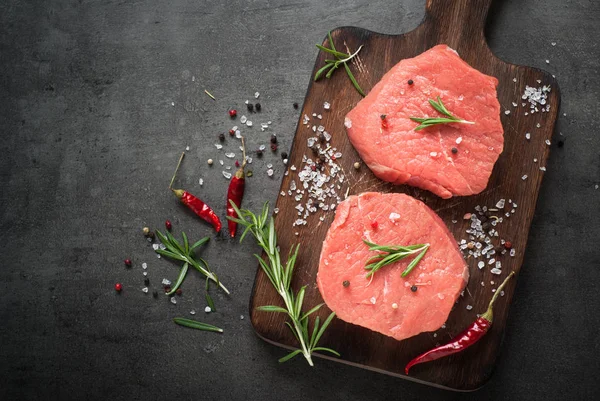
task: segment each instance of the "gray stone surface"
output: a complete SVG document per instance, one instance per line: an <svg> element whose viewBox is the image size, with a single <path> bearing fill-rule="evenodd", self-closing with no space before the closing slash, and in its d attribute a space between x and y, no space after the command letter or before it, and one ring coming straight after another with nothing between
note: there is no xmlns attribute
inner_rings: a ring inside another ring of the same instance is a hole
<svg viewBox="0 0 600 401"><path fill-rule="evenodd" d="M458 395L320 359L312 370L299 359L281 366L275 361L284 353L256 338L248 320L248 302L256 266L252 242L211 241L204 254L235 295L228 299L216 294L218 313L204 316L201 279L191 271L177 306L143 293L142 262L147 262L152 292L164 277L176 279L176 268L165 260L158 260L140 234L141 226L161 227L167 217L194 239L211 233L208 227L192 218L166 189L177 156L187 146L191 147L177 183L203 197L223 215L225 182L219 166L207 167L206 158L216 158L215 136L232 125L225 113L229 105L243 110L243 102L259 90L263 111L253 122L272 120L283 150L289 148L298 116L291 103L302 102L316 53L314 46L332 27L354 25L388 33L401 33L416 27L424 13L424 1L349 0L288 2L283 0L227 1L176 0L172 1L35 1L3 0L0 5L0 244L0 399L110 399L303 400L464 399L510 400L533 399L594 399L600 394L595 381L600 370L598 297L600 217L600 178L599 93L600 49L598 45L600 6L596 1L496 1L492 9L487 33L492 50L505 61L544 68L556 74L562 89L562 109L555 140L565 140L564 148L553 147L501 353L493 379L476 394ZM278 158L269 153L251 165L256 174L249 181L244 205L253 208L276 197L283 168ZM194 309L203 320L225 328L224 335L184 330L169 321ZM269 139L255 127L248 140L253 148ZM275 163L275 179L265 177L266 163ZM121 260L132 257L135 267L126 270ZM123 294L115 295L114 282L123 282ZM202 92L206 88L218 98L215 103Z"/></svg>

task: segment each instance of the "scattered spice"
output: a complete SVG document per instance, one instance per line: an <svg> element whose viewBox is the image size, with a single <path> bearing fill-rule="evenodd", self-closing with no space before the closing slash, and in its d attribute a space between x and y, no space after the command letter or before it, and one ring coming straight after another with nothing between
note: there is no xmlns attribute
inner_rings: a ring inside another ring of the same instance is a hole
<svg viewBox="0 0 600 401"><path fill-rule="evenodd" d="M419 288L415 285L412 285L410 289L411 289L412 292L416 292L418 289Z"/></svg>
<svg viewBox="0 0 600 401"><path fill-rule="evenodd" d="M410 79L407 81L408 85L413 85L414 81L411 79Z"/></svg>
<svg viewBox="0 0 600 401"><path fill-rule="evenodd" d="M130 267L132 266L132 261L129 259L125 259L124 262L125 266Z"/></svg>
<svg viewBox="0 0 600 401"><path fill-rule="evenodd" d="M233 129L231 129L228 131L230 136L234 136L235 134L235 130Z"/></svg>
<svg viewBox="0 0 600 401"><path fill-rule="evenodd" d="M263 153L263 150L259 148L259 149L256 150L256 153L257 157L262 157Z"/></svg>
<svg viewBox="0 0 600 401"><path fill-rule="evenodd" d="M120 292L122 289L122 284L120 283L116 283L114 287L117 292Z"/></svg>
<svg viewBox="0 0 600 401"><path fill-rule="evenodd" d="M350 283L348 280L344 280L343 282L343 286L345 287L349 287Z"/></svg>
<svg viewBox="0 0 600 401"><path fill-rule="evenodd" d="M277 136L274 134L272 134L270 138L270 142L273 144L277 144L278 140L277 142Z"/></svg>
<svg viewBox="0 0 600 401"><path fill-rule="evenodd" d="M564 146L564 142L563 140L559 140L557 143L557 145L560 149L561 148Z"/></svg>
<svg viewBox="0 0 600 401"><path fill-rule="evenodd" d="M153 291L152 295L154 299L155 298L158 298L158 293L157 291Z"/></svg>
<svg viewBox="0 0 600 401"><path fill-rule="evenodd" d="M455 337L448 343L434 348L412 359L405 367L405 374L408 375L411 367L418 364L436 360L462 351L479 341L489 330L493 322L493 306L498 296L511 278L515 273L511 272L504 281L498 288L494 294L485 313L480 316L466 329L461 333Z"/></svg>
<svg viewBox="0 0 600 401"><path fill-rule="evenodd" d="M235 118L237 115L237 111L234 109L230 109L228 113L231 118Z"/></svg>
<svg viewBox="0 0 600 401"><path fill-rule="evenodd" d="M207 162L208 165L212 165L213 163L213 159L208 159Z"/></svg>
<svg viewBox="0 0 600 401"><path fill-rule="evenodd" d="M281 158L285 160L286 159L288 158L288 154L286 152L282 152L281 154Z"/></svg>
<svg viewBox="0 0 600 401"><path fill-rule="evenodd" d="M169 189L180 199L182 203L190 208L197 215L212 225L217 232L220 232L222 224L217 214L206 204L201 200L188 192L180 189L173 189L172 185L185 153L183 152L179 160L175 171L169 186ZM212 159L209 159L209 165L212 164Z"/></svg>
<svg viewBox="0 0 600 401"><path fill-rule="evenodd" d="M298 109L299 106L297 102L294 102L293 104L293 108L296 109Z"/></svg>
<svg viewBox="0 0 600 401"><path fill-rule="evenodd" d="M148 236L150 232L150 229L147 227L143 227L143 231L142 229L144 236Z"/></svg>
<svg viewBox="0 0 600 401"><path fill-rule="evenodd" d="M165 223L165 228L170 231L171 231L172 227L172 222L171 224L170 220L166 220Z"/></svg>
<svg viewBox="0 0 600 401"><path fill-rule="evenodd" d="M146 278L144 279L144 283L147 287L148 286L150 282L149 279L150 278Z"/></svg>
<svg viewBox="0 0 600 401"><path fill-rule="evenodd" d="M452 147L451 151L453 154L457 154L458 153L458 149L456 147Z"/></svg>
<svg viewBox="0 0 600 401"><path fill-rule="evenodd" d="M277 151L278 147L276 143L272 143L270 146L272 151L275 152Z"/></svg>
<svg viewBox="0 0 600 401"><path fill-rule="evenodd" d="M247 106L247 108L249 112L253 112L254 110L254 105L252 103L248 103Z"/></svg>
<svg viewBox="0 0 600 401"><path fill-rule="evenodd" d="M260 103L256 103L254 107L255 107L256 111L259 112L261 111L261 105Z"/></svg>
<svg viewBox="0 0 600 401"><path fill-rule="evenodd" d="M384 114L382 114L380 115L381 121L381 127L384 128L388 128L388 125L386 117L388 117Z"/></svg>
<svg viewBox="0 0 600 401"><path fill-rule="evenodd" d="M511 249L512 247L512 243L509 241L505 241L504 246L507 249Z"/></svg>
<svg viewBox="0 0 600 401"><path fill-rule="evenodd" d="M182 293L182 292L181 288L178 288L175 292L176 294L180 296Z"/></svg>
<svg viewBox="0 0 600 401"><path fill-rule="evenodd" d="M359 162L355 162L353 165L353 166L355 169L359 169L360 168L360 164Z"/></svg>
<svg viewBox="0 0 600 401"><path fill-rule="evenodd" d="M225 139L225 135L222 133L221 132L218 136L219 141L223 142Z"/></svg>

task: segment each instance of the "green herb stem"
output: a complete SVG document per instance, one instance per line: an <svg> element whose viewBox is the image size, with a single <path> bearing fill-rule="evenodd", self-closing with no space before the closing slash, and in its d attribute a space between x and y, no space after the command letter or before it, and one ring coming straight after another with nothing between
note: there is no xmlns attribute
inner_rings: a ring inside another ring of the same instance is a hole
<svg viewBox="0 0 600 401"><path fill-rule="evenodd" d="M298 341L300 347L279 360L279 362L284 362L300 354L304 356L310 366L313 366L312 355L314 351L324 351L339 356L337 352L328 348L318 347L319 340L335 316L335 313L331 313L322 325L320 319L316 318L313 325L312 334L309 334L309 316L318 311L323 304L318 305L312 308L306 313L302 313L302 309L306 287L302 287L295 295L291 288L292 277L299 249L299 245L292 247L284 264L277 243L277 235L275 230L273 217L269 217L268 202L264 205L261 213L257 215L250 211L245 209L240 210L234 203L230 202L238 217L227 216L229 220L236 222L245 228L240 240L241 242L249 232L252 235L267 256L267 261L259 255L255 254L262 269L283 301L284 307L272 305L261 306L256 310L268 312L286 313L291 321L286 323Z"/></svg>
<svg viewBox="0 0 600 401"><path fill-rule="evenodd" d="M331 48L316 44L316 47L321 50L334 56L335 60L329 59L325 60L325 66L321 67L315 74L314 80L317 81L326 70L325 78L330 78L335 70L342 64L351 82L357 91L364 97L365 95L364 91L362 90L350 69L348 63L358 55L363 46L362 44L353 54L347 54L336 50L330 31L328 34L328 41Z"/></svg>
<svg viewBox="0 0 600 401"><path fill-rule="evenodd" d="M421 244L405 246L395 246L379 245L363 240L369 246L369 250L379 252L378 254L370 258L364 268L369 271L365 277L372 279L374 273L383 267L397 262L412 255L418 254L405 269L401 275L402 277L406 277L416 266L421 261L431 244Z"/></svg>
<svg viewBox="0 0 600 401"><path fill-rule="evenodd" d="M184 318L174 318L173 321L177 324L183 326L200 330L216 332L222 333L223 329L209 324L193 320Z"/></svg>
<svg viewBox="0 0 600 401"><path fill-rule="evenodd" d="M193 251L199 246L207 242L209 237L203 238L190 247L185 233L181 233L184 239L184 245L180 244L173 236L170 232L166 232L166 236L157 230L156 234L159 239L167 249L156 249L155 252L166 257L184 262L177 281L171 292L174 292L183 282L189 266L191 266L197 270L208 279L216 283L225 293L230 294L229 290L220 282L216 274L210 270L205 260L201 258L197 258L193 255Z"/></svg>
<svg viewBox="0 0 600 401"><path fill-rule="evenodd" d="M430 105L437 111L442 114L446 116L446 118L432 117L433 118L425 117L427 118L410 117L411 120L421 124L413 130L418 131L435 125L452 123L475 124L475 123L471 121L467 121L453 115L445 106L442 101L438 95L437 101L430 99L429 100Z"/></svg>

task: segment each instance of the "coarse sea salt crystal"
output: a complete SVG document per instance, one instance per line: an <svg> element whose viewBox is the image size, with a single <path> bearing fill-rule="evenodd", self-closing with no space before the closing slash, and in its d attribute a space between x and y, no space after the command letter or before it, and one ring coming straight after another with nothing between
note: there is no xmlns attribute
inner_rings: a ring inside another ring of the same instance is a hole
<svg viewBox="0 0 600 401"><path fill-rule="evenodd" d="M375 297L371 297L370 301L372 304L376 304L376 299Z"/></svg>
<svg viewBox="0 0 600 401"><path fill-rule="evenodd" d="M391 214L390 212L389 219L390 221L395 222L401 217L400 214L393 212Z"/></svg>
<svg viewBox="0 0 600 401"><path fill-rule="evenodd" d="M436 157L437 156L437 152L430 152L430 156L432 157Z"/></svg>
<svg viewBox="0 0 600 401"><path fill-rule="evenodd" d="M269 177L273 176L274 172L273 169L269 169L267 170L267 174Z"/></svg>
<svg viewBox="0 0 600 401"><path fill-rule="evenodd" d="M496 206L496 208L500 209L504 208L505 204L505 199L503 199L505 198L501 199L497 202L495 206Z"/></svg>
<svg viewBox="0 0 600 401"><path fill-rule="evenodd" d="M152 244L152 246L153 250L157 250L159 249L159 245L157 244Z"/></svg>
<svg viewBox="0 0 600 401"><path fill-rule="evenodd" d="M490 270L491 273L497 275L499 275L503 272L500 269L494 268Z"/></svg>
<svg viewBox="0 0 600 401"><path fill-rule="evenodd" d="M223 160L219 160L220 165L224 165L224 161Z"/></svg>
<svg viewBox="0 0 600 401"><path fill-rule="evenodd" d="M471 305L467 305L466 308L468 310L472 310L473 308L473 306Z"/></svg>
<svg viewBox="0 0 600 401"><path fill-rule="evenodd" d="M235 153L229 152L230 153L225 153L225 156L229 158L233 158L235 157Z"/></svg>
<svg viewBox="0 0 600 401"><path fill-rule="evenodd" d="M248 118L244 115L242 115L240 119L240 121L242 124L246 123L247 119Z"/></svg>
<svg viewBox="0 0 600 401"><path fill-rule="evenodd" d="M509 115L510 114L510 110L505 110L504 114L505 112L505 115Z"/></svg>
<svg viewBox="0 0 600 401"><path fill-rule="evenodd" d="M527 179L529 177L526 175L524 175L521 177L523 181Z"/></svg>
<svg viewBox="0 0 600 401"><path fill-rule="evenodd" d="M478 262L478 267L479 269L483 269L484 265L485 267L485 262L481 261Z"/></svg>
<svg viewBox="0 0 600 401"><path fill-rule="evenodd" d="M177 301L175 297L172 297L171 296L170 301L172 304L176 304L177 302Z"/></svg>
<svg viewBox="0 0 600 401"><path fill-rule="evenodd" d="M196 313L196 311L195 310L191 310L189 313L191 314L189 315L195 315Z"/></svg>
<svg viewBox="0 0 600 401"><path fill-rule="evenodd" d="M143 269L147 269L148 265L147 267L147 263L143 262L145 263L142 263L142 267Z"/></svg>
<svg viewBox="0 0 600 401"><path fill-rule="evenodd" d="M544 173L546 171L546 167L542 167L544 166L540 167L539 166L539 170L543 171Z"/></svg>
<svg viewBox="0 0 600 401"><path fill-rule="evenodd" d="M212 310L210 306L206 306L204 310L206 314L207 313L210 313Z"/></svg>
<svg viewBox="0 0 600 401"><path fill-rule="evenodd" d="M143 289L142 287L142 292L147 293L148 293L149 290L148 287L144 287Z"/></svg>
<svg viewBox="0 0 600 401"><path fill-rule="evenodd" d="M550 146L551 145L551 141L548 139L545 140L546 145Z"/></svg>
<svg viewBox="0 0 600 401"><path fill-rule="evenodd" d="M530 141L531 135L530 133L526 133L525 136L525 137L528 141L529 139Z"/></svg>
<svg viewBox="0 0 600 401"><path fill-rule="evenodd" d="M232 176L232 174L226 171L222 171L223 176L227 179L230 179Z"/></svg>
<svg viewBox="0 0 600 401"><path fill-rule="evenodd" d="M221 149L223 148L223 145L219 144L215 144L216 149L220 150Z"/></svg>
<svg viewBox="0 0 600 401"><path fill-rule="evenodd" d="M324 109L329 110L331 106L330 103L326 102L324 102L323 107Z"/></svg>
<svg viewBox="0 0 600 401"><path fill-rule="evenodd" d="M202 186L204 182L203 178L199 178L199 185Z"/></svg>
<svg viewBox="0 0 600 401"><path fill-rule="evenodd" d="M247 126L250 127L253 125L252 121L248 120L246 123Z"/></svg>
<svg viewBox="0 0 600 401"><path fill-rule="evenodd" d="M510 250L510 256L513 257L515 256L516 252L514 248Z"/></svg>
<svg viewBox="0 0 600 401"><path fill-rule="evenodd" d="M164 285L170 285L171 283L171 281L165 278L163 278L162 283Z"/></svg>
<svg viewBox="0 0 600 401"><path fill-rule="evenodd" d="M455 142L457 143L455 144L459 144L461 143L463 139L462 137L458 137Z"/></svg>
<svg viewBox="0 0 600 401"><path fill-rule="evenodd" d="M256 93L255 91L255 95L254 93L255 98L259 98L260 94L258 91Z"/></svg>

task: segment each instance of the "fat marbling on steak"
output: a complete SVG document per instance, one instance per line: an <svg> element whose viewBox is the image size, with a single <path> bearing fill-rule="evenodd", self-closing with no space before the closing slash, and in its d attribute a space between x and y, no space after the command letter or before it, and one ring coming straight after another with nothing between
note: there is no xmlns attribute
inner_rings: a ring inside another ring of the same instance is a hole
<svg viewBox="0 0 600 401"><path fill-rule="evenodd" d="M455 302L467 283L469 275L468 268L454 238L438 215L423 203L407 195L396 193L386 194L371 192L349 197L337 206L335 218L323 243L317 277L318 287L326 304L342 320L368 328L399 340L424 332L437 330L445 323ZM372 281L366 277L365 262L377 253L369 250L363 239L381 245L409 245L430 243L430 247L424 257L406 277L400 277L413 257L407 258L381 268L373 276ZM416 291L411 290L411 286L418 286Z"/></svg>
<svg viewBox="0 0 600 401"><path fill-rule="evenodd" d="M443 198L476 194L485 189L494 165L503 149L503 130L500 118L500 106L496 95L497 79L479 72L462 60L454 50L445 45L439 45L411 59L404 59L387 72L364 99L346 115L345 124L351 142L367 165L379 179L396 184L407 184L428 190ZM419 131L414 130L420 124L413 121L409 117L444 117L429 105L428 99L436 100L438 96L453 115L475 123L474 125L453 123L436 125ZM385 115L386 129L382 127L381 115Z"/></svg>

